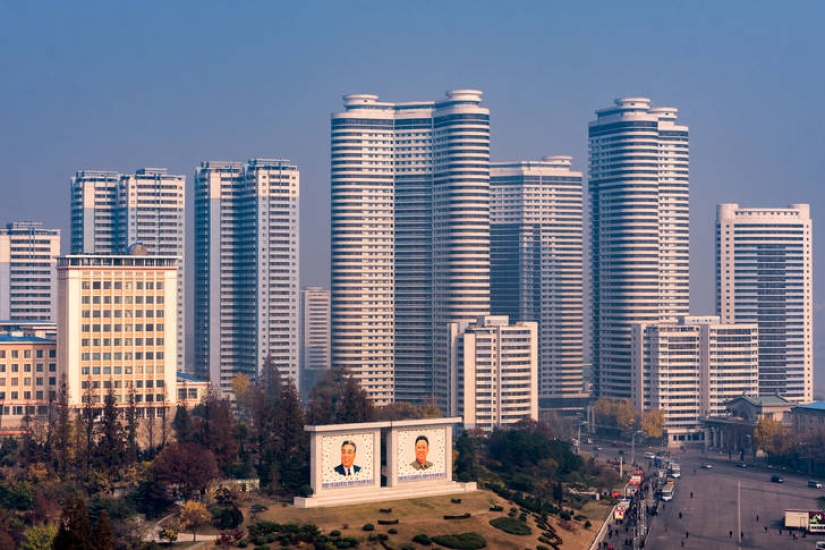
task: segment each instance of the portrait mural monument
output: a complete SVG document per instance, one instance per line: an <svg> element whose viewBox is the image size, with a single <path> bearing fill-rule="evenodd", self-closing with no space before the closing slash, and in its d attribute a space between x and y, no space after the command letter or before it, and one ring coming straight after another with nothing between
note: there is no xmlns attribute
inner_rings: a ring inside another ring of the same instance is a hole
<svg viewBox="0 0 825 550"><path fill-rule="evenodd" d="M311 456L311 484L314 494L310 497L295 497L296 507L314 507L344 505L359 502L369 502L467 492L476 489L476 483L457 483L452 481L452 445L453 431L462 419L453 417L415 420L377 422L354 424L311 426L305 428L310 434ZM385 453L382 461L382 440Z"/></svg>

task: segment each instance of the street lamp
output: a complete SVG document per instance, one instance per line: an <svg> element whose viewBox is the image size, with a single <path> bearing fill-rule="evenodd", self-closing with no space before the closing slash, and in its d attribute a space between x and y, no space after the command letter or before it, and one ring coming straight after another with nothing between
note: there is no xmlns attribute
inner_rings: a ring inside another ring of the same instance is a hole
<svg viewBox="0 0 825 550"><path fill-rule="evenodd" d="M583 420L579 420L578 426L577 441L576 450L576 454L579 454L579 449L581 445L581 429L582 425L585 425L589 423L586 420L582 421Z"/></svg>

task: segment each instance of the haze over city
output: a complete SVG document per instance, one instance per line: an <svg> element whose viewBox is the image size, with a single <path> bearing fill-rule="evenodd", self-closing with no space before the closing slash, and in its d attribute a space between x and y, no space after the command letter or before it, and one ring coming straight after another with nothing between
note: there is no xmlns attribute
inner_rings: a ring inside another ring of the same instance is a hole
<svg viewBox="0 0 825 550"><path fill-rule="evenodd" d="M679 122L690 126L691 309L694 314L713 313L713 231L717 203L735 203L749 207L810 203L814 226L815 332L823 335L822 295L816 283L825 277L818 268L823 239L816 186L825 170L818 110L825 86L820 57L825 45L820 29L825 8L817 2L797 2L784 7L768 2L617 3L599 2L582 4L470 2L401 4L369 2L142 3L123 6L93 1L79 5L56 3L0 4L0 159L6 168L0 182L5 198L0 205L0 223L31 219L62 230L64 253L69 242L69 179L79 169L134 171L143 167L164 167L191 180L195 167L203 160L289 159L301 169L301 284L329 286L329 114L341 110L343 94L365 92L393 102L440 99L446 89L471 88L483 91L483 104L491 113L491 156L494 161L536 160L546 155L573 155L573 168L587 173L587 122L617 97L650 97L654 105L678 108ZM816 343L816 386L821 390L825 381L824 344Z"/></svg>

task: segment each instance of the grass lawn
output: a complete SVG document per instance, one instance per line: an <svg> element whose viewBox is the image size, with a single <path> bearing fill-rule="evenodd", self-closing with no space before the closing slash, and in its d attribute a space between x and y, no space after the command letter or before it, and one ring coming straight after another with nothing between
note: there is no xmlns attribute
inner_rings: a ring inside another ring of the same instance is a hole
<svg viewBox="0 0 825 550"><path fill-rule="evenodd" d="M370 533L363 531L363 525L369 523L375 526L373 533L387 533L391 529L397 530L397 534L389 534L389 548L399 549L406 544L417 546L410 541L416 534L425 533L429 536L470 532L478 532L487 540L487 548L522 550L536 547L540 533L532 517L528 516L527 524L532 528L532 534L523 536L511 535L489 525L491 519L507 515L510 509L515 505L486 490L457 495L353 505L330 508L300 509L266 500L258 496L241 505L246 521L250 522L249 506L256 502L265 505L270 509L257 513L257 519L283 523L315 523L325 534L335 530L341 531L342 535L354 537L366 542ZM583 512L590 519L591 527L585 530L582 522L560 522L556 516L550 516L549 521L563 541L563 548L572 550L587 549L609 510L609 505L599 502L588 503ZM471 517L466 519L444 520L443 515L459 515L470 512ZM396 525L379 525L378 520L400 520ZM491 512L490 507L496 505L503 506L503 512ZM200 532L198 537L210 538L205 528L202 536ZM380 509L392 508L391 513L381 513ZM461 498L461 503L452 503L451 498Z"/></svg>

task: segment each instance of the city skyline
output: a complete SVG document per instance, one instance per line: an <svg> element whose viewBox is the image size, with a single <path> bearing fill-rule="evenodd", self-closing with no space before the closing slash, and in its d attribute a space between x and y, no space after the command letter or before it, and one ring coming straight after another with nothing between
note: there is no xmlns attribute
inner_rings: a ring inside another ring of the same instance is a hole
<svg viewBox="0 0 825 550"><path fill-rule="evenodd" d="M152 5L130 7L53 5L44 10L23 4L0 6L0 66L9 75L0 106L0 154L9 168L0 183L7 196L0 208L0 222L37 221L62 230L64 253L69 243L68 179L78 170L121 170L127 174L145 166L161 166L190 178L197 164L208 159L290 158L302 171L302 285L329 286L329 117L346 93L375 93L395 102L438 97L445 89L477 88L492 113L491 161L539 159L545 155L572 155L574 169L586 172L586 126L594 111L617 98L643 96L679 109L679 119L691 128L691 314L713 313L713 239L716 204L736 202L744 208L809 203L813 220L815 333L823 334L822 298L816 283L824 274L816 268L822 243L816 185L824 172L822 142L815 115L825 82L816 67L825 39L817 31L825 9L815 2L796 3L793 10L778 10L770 3L662 5L652 2L626 7L602 2L594 19L592 8L528 3L518 6L462 2L440 7L436 18L430 10L401 14L397 5L354 10L332 3L228 6ZM242 87L226 76L254 70L260 81ZM215 26L220 22L221 34L201 40L190 29ZM96 30L65 38L67 28ZM820 364L815 381L822 388L825 370ZM814 355L823 357L823 343Z"/></svg>

